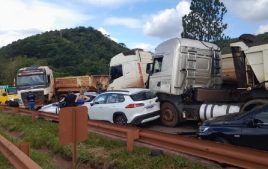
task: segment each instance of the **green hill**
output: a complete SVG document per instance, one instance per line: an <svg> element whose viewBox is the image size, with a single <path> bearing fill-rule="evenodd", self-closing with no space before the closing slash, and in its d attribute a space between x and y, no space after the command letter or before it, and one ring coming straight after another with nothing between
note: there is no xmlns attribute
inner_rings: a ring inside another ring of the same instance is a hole
<svg viewBox="0 0 268 169"><path fill-rule="evenodd" d="M231 53L230 43L236 42L239 41L239 38L232 38L234 39L225 40L217 42L215 42L220 48L221 49L221 53L224 54ZM251 36L251 38L254 42L251 42L257 44L255 45L262 44L268 44L268 32L265 33L256 35L257 36L253 37L253 40Z"/></svg>
<svg viewBox="0 0 268 169"><path fill-rule="evenodd" d="M54 71L55 76L81 75L90 74L108 74L108 65L111 57L121 52L128 50L123 44L118 44L91 27L88 28L82 27L52 31L51 31L29 37L12 43L4 47L0 48L0 65L1 69L0 76L0 83L5 84L12 84L17 70L18 68L33 65L49 65Z"/></svg>

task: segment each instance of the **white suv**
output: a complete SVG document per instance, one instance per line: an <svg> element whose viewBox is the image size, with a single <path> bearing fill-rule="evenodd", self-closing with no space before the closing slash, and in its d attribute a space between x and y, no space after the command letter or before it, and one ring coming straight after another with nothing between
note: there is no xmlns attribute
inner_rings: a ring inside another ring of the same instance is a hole
<svg viewBox="0 0 268 169"><path fill-rule="evenodd" d="M109 91L101 94L96 97L92 102L88 112L90 119L95 120L101 120L108 121L113 123L122 124L132 123L133 124L138 124L143 123L154 120L160 117L160 104L156 96L148 89L129 88L127 89L113 91Z"/></svg>

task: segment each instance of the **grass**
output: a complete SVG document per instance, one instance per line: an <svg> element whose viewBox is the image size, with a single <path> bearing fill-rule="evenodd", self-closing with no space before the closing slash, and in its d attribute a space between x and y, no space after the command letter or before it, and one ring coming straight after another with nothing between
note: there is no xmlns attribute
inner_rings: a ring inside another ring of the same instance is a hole
<svg viewBox="0 0 268 169"><path fill-rule="evenodd" d="M94 133L90 133L87 140L78 144L78 157L77 164L78 168L84 169L88 168L97 169L101 168L106 169L174 169L181 168L185 169L189 168L194 169L204 169L206 167L196 162L191 161L187 159L173 155L167 155L167 154L154 157L150 156L150 149L139 147L135 147L132 153L126 152L126 143L122 141L114 140L108 138ZM70 163L72 155L70 146L64 146L59 144L58 131L58 125L41 119L33 122L30 117L17 115L10 113L6 113L0 112L0 133L9 140L14 143L20 143L27 142L31 144L31 158L39 164L43 169L58 169L69 168L63 165L64 162ZM6 168L12 168L6 159L2 156L0 156L0 169L3 165ZM59 158L62 160L54 160Z"/></svg>

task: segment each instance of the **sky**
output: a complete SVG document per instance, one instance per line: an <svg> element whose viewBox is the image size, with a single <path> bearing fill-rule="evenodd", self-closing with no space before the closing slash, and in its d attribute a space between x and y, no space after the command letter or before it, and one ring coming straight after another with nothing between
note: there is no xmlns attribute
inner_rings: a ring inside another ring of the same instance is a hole
<svg viewBox="0 0 268 169"><path fill-rule="evenodd" d="M179 37L182 30L182 16L190 12L190 4L191 0L7 0L0 0L0 47L20 39L47 31L54 30L77 27L79 26L92 27L100 31L106 36L119 43L124 43L129 48L142 48L146 50L154 51L155 47L162 42L170 38ZM228 11L224 18L224 22L228 24L225 34L233 38L245 33L257 34L261 33L268 32L268 0L222 0Z"/></svg>

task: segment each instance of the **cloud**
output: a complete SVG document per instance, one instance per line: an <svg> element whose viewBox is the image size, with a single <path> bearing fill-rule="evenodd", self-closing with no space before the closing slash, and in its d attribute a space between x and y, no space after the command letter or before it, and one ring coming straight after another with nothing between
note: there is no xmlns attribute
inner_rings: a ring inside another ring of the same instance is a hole
<svg viewBox="0 0 268 169"><path fill-rule="evenodd" d="M187 0L182 0L177 4L176 8L168 9L161 11L156 14L152 15L150 20L146 22L145 26L144 27L144 33L147 35L163 38L178 37L182 31L182 17L190 12L190 4Z"/></svg>
<svg viewBox="0 0 268 169"><path fill-rule="evenodd" d="M105 36L116 42L118 42L118 39L114 37L112 37L110 33L105 29L102 27L101 26L98 30Z"/></svg>
<svg viewBox="0 0 268 169"><path fill-rule="evenodd" d="M268 24L264 25L260 25L258 29L257 30L256 34L261 34L267 32L268 32Z"/></svg>
<svg viewBox="0 0 268 169"><path fill-rule="evenodd" d="M109 17L111 18L107 18L104 22L106 25L119 26L124 26L128 28L141 28L142 26L142 24L138 19L126 17L122 18L123 17Z"/></svg>
<svg viewBox="0 0 268 169"><path fill-rule="evenodd" d="M227 9L236 15L240 18L244 20L253 21L259 20L263 20L268 19L268 12L267 8L268 4L268 0L223 0L224 4L226 5Z"/></svg>
<svg viewBox="0 0 268 169"><path fill-rule="evenodd" d="M30 0L26 1L22 0L18 0L6 1L0 0L1 3L0 8L0 19L1 25L0 29L1 35L1 39L0 46L5 45L15 40L24 38L31 35L42 32L55 29L60 29L62 28L78 26L78 24L84 21L91 19L91 16L86 16L76 11L66 8L62 7L52 4L43 2L36 0Z"/></svg>
<svg viewBox="0 0 268 169"><path fill-rule="evenodd" d="M150 44L141 42L141 43L134 44L131 48L138 48L142 49L146 51L154 51L154 46Z"/></svg>
<svg viewBox="0 0 268 169"><path fill-rule="evenodd" d="M116 8L126 5L133 4L139 2L144 1L146 0L81 0L84 2L89 4L90 5L102 7L105 7Z"/></svg>

